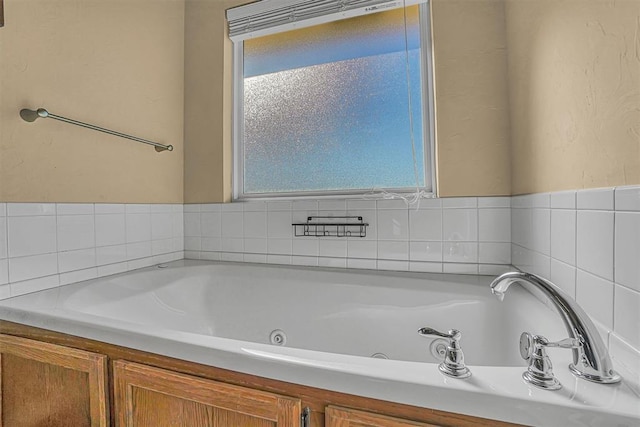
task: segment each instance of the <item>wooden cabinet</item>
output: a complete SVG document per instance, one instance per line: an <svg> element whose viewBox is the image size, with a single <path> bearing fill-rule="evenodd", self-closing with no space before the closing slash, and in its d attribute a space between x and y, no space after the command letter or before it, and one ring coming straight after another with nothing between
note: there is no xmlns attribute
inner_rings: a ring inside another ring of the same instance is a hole
<svg viewBox="0 0 640 427"><path fill-rule="evenodd" d="M437 425L418 422L367 412L352 409L330 406L325 409L325 427L434 427Z"/></svg>
<svg viewBox="0 0 640 427"><path fill-rule="evenodd" d="M107 384L107 357L103 355L23 338L4 335L0 335L0 427L60 427L75 426L107 427L109 423Z"/></svg>
<svg viewBox="0 0 640 427"><path fill-rule="evenodd" d="M301 404L299 399L286 397L275 394L223 383L125 361L115 361L113 366L114 384L114 395L117 427L140 427L189 426L216 427L236 426L251 427L296 427L300 426Z"/></svg>
<svg viewBox="0 0 640 427"><path fill-rule="evenodd" d="M301 406L310 408L310 427L398 427L421 426L495 427L513 424L432 409L399 404L269 379L194 363L0 320L0 427L148 427L233 427L300 426ZM108 377L107 360L111 360L112 376ZM110 407L109 392L113 397Z"/></svg>

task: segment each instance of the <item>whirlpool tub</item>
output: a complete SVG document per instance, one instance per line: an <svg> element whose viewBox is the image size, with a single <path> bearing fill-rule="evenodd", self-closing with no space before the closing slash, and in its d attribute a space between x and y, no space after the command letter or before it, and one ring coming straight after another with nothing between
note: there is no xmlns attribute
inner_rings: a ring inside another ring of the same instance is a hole
<svg viewBox="0 0 640 427"><path fill-rule="evenodd" d="M177 262L51 289L0 301L0 319L248 374L399 403L531 425L640 425L640 399L625 382L615 385L597 385L573 377L567 368L572 352L561 349L549 351L558 378L564 386L561 391L545 391L524 383L521 376L527 365L518 352L519 335L525 331L557 340L567 337L559 315L521 287L513 286L502 303L492 295L488 287L493 277L413 273L375 272L190 261ZM442 338L421 337L416 331L424 326L443 331L456 329L462 332L461 345L472 377L457 380L443 375L438 369L446 343Z"/></svg>

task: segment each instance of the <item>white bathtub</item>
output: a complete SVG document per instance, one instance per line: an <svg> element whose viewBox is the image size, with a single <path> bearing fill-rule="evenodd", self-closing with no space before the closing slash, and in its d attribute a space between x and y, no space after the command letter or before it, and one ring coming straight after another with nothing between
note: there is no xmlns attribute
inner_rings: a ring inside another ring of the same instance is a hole
<svg viewBox="0 0 640 427"><path fill-rule="evenodd" d="M163 268L152 268L71 285L0 301L0 318L11 321L260 376L395 402L532 425L640 425L640 399L625 385L598 385L577 379L568 372L571 351L550 349L555 371L564 388L558 392L541 390L524 383L520 376L527 366L518 353L519 335L525 330L555 340L567 337L560 316L518 286L513 286L501 304L488 290L491 277L309 269L261 265L180 261ZM418 335L417 329L426 326L443 331L455 328L462 332L461 345L473 377L463 380L445 377L437 370L438 359L432 350L432 340ZM274 330L284 345L270 344Z"/></svg>

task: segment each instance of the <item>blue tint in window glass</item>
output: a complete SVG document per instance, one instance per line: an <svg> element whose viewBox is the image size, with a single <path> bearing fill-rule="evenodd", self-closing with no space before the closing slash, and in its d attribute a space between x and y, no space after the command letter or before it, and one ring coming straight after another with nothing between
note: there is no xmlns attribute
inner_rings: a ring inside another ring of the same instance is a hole
<svg viewBox="0 0 640 427"><path fill-rule="evenodd" d="M244 194L416 187L411 140L411 128L408 87L411 91L413 127L419 186L424 186L424 154L423 149L418 7L406 8L407 34L405 38L405 11L400 9L335 22L246 41L244 51Z"/></svg>

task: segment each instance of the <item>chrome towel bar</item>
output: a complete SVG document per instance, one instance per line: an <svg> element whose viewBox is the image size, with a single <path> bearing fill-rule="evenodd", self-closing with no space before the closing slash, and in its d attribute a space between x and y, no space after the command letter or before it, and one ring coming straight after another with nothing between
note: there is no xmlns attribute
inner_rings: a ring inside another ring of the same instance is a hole
<svg viewBox="0 0 640 427"><path fill-rule="evenodd" d="M165 145L133 136L118 132L103 128L50 113L45 108L38 108L37 110L23 109L19 112L22 119L28 122L33 122L38 118L50 118L75 125L94 130L116 136L135 141L154 146L157 152L166 151L173 151L173 145Z"/></svg>

